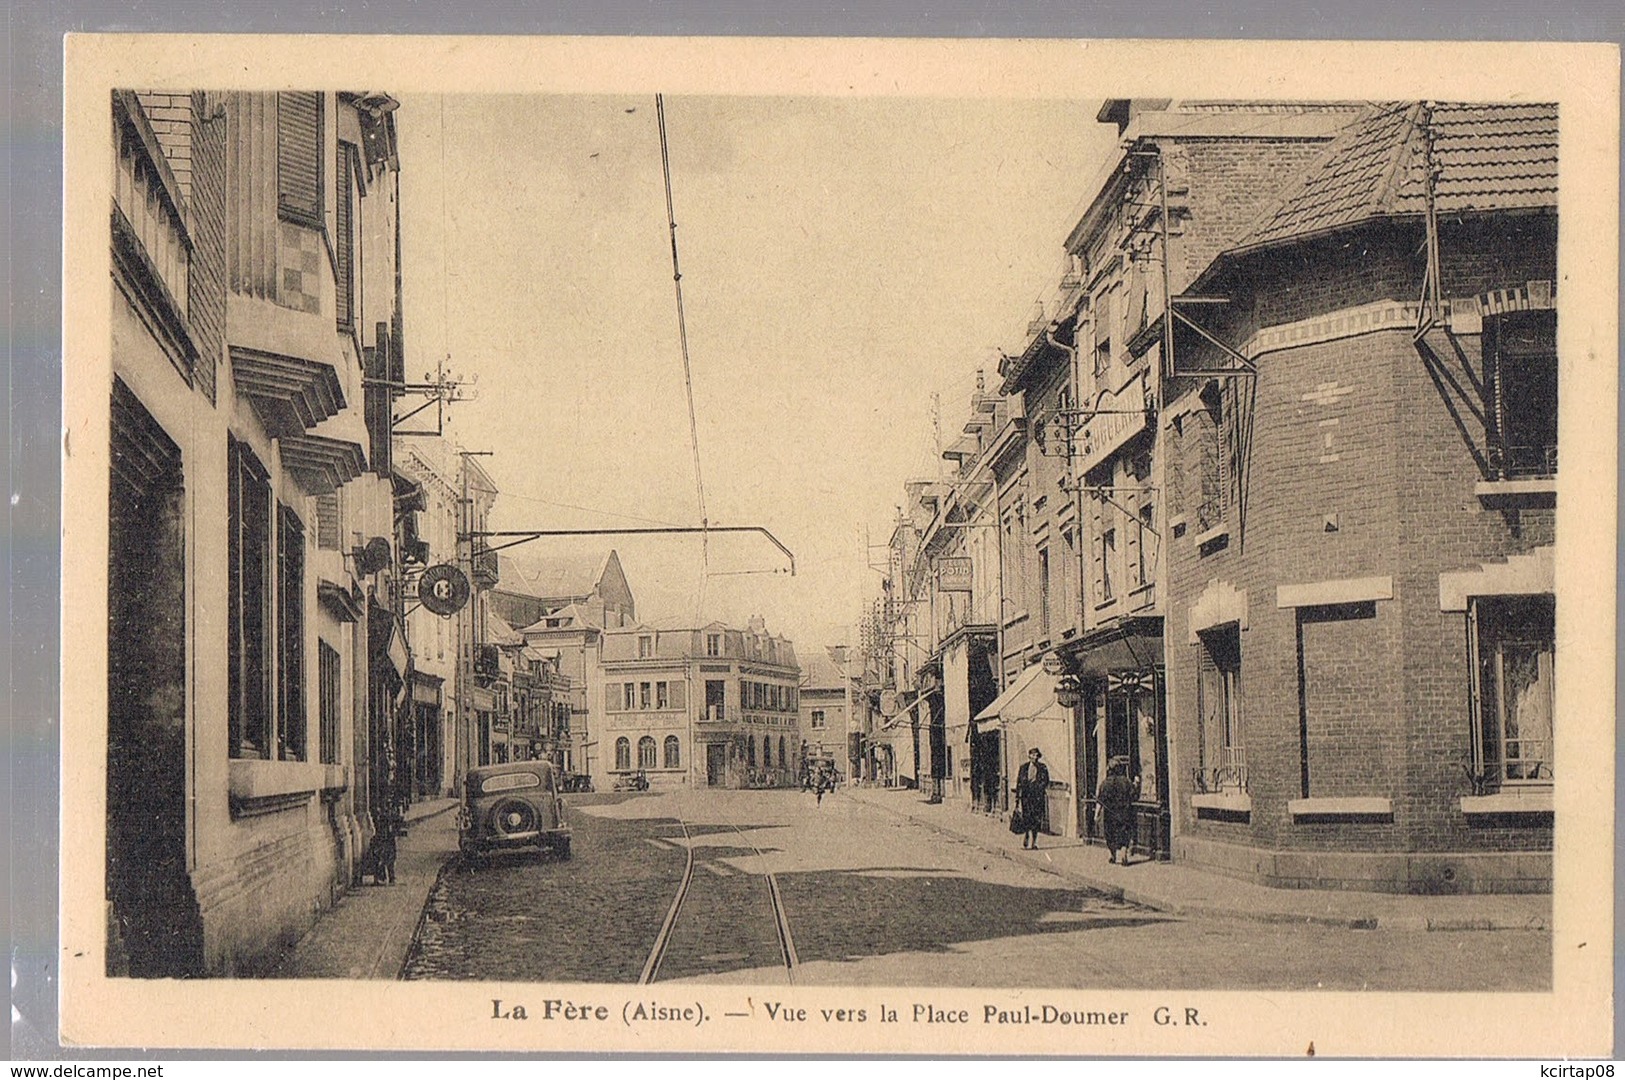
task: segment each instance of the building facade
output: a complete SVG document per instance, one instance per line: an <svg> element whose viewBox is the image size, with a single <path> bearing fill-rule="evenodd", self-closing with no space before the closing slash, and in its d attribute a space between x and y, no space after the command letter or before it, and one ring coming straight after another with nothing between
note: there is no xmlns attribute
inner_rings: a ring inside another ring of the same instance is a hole
<svg viewBox="0 0 1625 1080"><path fill-rule="evenodd" d="M109 496L108 968L111 973L161 976L245 973L296 936L351 883L357 853L377 826L373 814L392 799L390 755L407 664L400 629L400 557L388 447L391 390L363 380L401 363L394 102L383 94L119 91L113 95L111 474Z"/></svg>
<svg viewBox="0 0 1625 1080"><path fill-rule="evenodd" d="M1162 422L1170 450L1169 492L1180 516L1168 544L1168 684L1180 859L1273 884L1429 892L1549 890L1551 868L1555 659L1554 523L1557 465L1556 107L1403 102L1367 108L1326 155L1289 181L1266 214L1198 277L1192 291L1221 299L1197 333L1179 338Z"/></svg>
<svg viewBox="0 0 1625 1080"><path fill-rule="evenodd" d="M604 720L596 733L604 763L593 777L596 786L611 788L616 780L642 772L655 787L684 785L733 788L789 786L797 782L802 735L797 714L801 672L790 640L768 633L763 619L754 616L742 631L717 622L698 628L664 629L641 625L603 632Z"/></svg>
<svg viewBox="0 0 1625 1080"><path fill-rule="evenodd" d="M845 778L856 779L861 776L861 753L862 733L859 723L860 717L855 707L853 680L847 671L848 657L844 646L831 646L821 654L816 652L803 663L797 705L801 742L795 750L796 761L792 763L804 781L803 771L825 762Z"/></svg>

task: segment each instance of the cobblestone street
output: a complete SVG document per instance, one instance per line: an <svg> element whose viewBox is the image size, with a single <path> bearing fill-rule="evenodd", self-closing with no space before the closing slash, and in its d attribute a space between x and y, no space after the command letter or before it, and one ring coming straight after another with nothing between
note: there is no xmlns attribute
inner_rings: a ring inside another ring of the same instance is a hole
<svg viewBox="0 0 1625 1080"><path fill-rule="evenodd" d="M694 878L660 967L659 980L783 985L785 978L765 874L774 874L798 961L793 977L799 984L1211 989L1541 990L1550 986L1551 936L1542 930L1436 932L1269 924L1233 918L1173 916L1068 884L1056 875L894 816L839 791L818 805L809 794L783 791L683 791L674 794L571 796L575 858L568 862L525 856L471 867L452 862L431 895L419 939L406 967L407 979L636 982L684 874L684 821L695 852Z"/></svg>

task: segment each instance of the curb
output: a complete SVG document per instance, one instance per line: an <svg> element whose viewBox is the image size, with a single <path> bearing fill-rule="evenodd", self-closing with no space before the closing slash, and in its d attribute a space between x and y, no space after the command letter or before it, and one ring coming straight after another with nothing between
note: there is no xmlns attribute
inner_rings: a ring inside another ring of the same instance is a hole
<svg viewBox="0 0 1625 1080"><path fill-rule="evenodd" d="M951 836L987 852L1080 884L1113 900L1130 902L1176 916L1221 916L1274 925L1309 925L1358 930L1399 930L1428 932L1497 931L1550 931L1549 919L1536 915L1524 918L1406 915L1370 916L1331 915L1283 911L1261 911L1200 902L1190 903L1175 901L1134 888L1103 882L1078 871L1017 857L1013 850L993 846L982 840L949 828L904 809L891 807L879 802L863 800L869 804L939 834Z"/></svg>

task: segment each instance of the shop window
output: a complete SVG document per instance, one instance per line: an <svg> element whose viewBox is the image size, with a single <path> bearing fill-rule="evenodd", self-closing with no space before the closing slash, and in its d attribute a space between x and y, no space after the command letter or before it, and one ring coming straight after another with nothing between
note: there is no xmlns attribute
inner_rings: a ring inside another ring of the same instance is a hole
<svg viewBox="0 0 1625 1080"><path fill-rule="evenodd" d="M1556 340L1556 313L1552 311L1516 312L1486 320L1484 337L1486 413L1489 458L1493 478L1502 480L1556 476L1557 463L1557 426L1558 386Z"/></svg>
<svg viewBox="0 0 1625 1080"><path fill-rule="evenodd" d="M676 735L670 735L664 739L664 767L668 769L680 768L681 764L680 741Z"/></svg>
<svg viewBox="0 0 1625 1080"><path fill-rule="evenodd" d="M228 722L231 756L268 758L272 753L271 672L271 565L271 500L268 474L250 449L233 438L228 441Z"/></svg>
<svg viewBox="0 0 1625 1080"><path fill-rule="evenodd" d="M319 92L282 92L277 94L277 176L278 212L283 218L314 228L322 228L322 145L323 94Z"/></svg>
<svg viewBox="0 0 1625 1080"><path fill-rule="evenodd" d="M1197 692L1199 741L1198 790L1247 789L1247 770L1243 746L1240 703L1241 665L1240 630L1236 623L1198 634L1198 677Z"/></svg>
<svg viewBox="0 0 1625 1080"><path fill-rule="evenodd" d="M755 742L753 738L747 736L745 740L747 767L754 768L756 764Z"/></svg>
<svg viewBox="0 0 1625 1080"><path fill-rule="evenodd" d="M772 743L771 736L764 735L763 739L762 758L763 769L771 768L772 764Z"/></svg>
<svg viewBox="0 0 1625 1080"><path fill-rule="evenodd" d="M640 769L653 769L657 767L657 745L655 739L650 736L642 736L638 744L638 763Z"/></svg>
<svg viewBox="0 0 1625 1080"><path fill-rule="evenodd" d="M1551 783L1553 774L1555 667L1554 600L1548 596L1473 598L1469 613L1469 628L1475 655L1475 695L1477 703L1476 763L1486 791L1507 783Z"/></svg>
<svg viewBox="0 0 1625 1080"><path fill-rule="evenodd" d="M615 745L615 769L625 771L631 769L631 750L629 738L623 736L617 739Z"/></svg>
<svg viewBox="0 0 1625 1080"><path fill-rule="evenodd" d="M787 761L785 736L780 735L778 742L778 759L782 768L786 766Z"/></svg>

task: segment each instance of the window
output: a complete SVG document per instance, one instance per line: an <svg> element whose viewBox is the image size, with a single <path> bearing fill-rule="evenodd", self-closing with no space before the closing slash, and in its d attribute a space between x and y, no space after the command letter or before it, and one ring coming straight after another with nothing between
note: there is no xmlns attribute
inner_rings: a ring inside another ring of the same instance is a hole
<svg viewBox="0 0 1625 1080"><path fill-rule="evenodd" d="M664 741L664 767L670 769L681 768L680 739L674 735L668 735Z"/></svg>
<svg viewBox="0 0 1625 1080"><path fill-rule="evenodd" d="M764 735L763 740L762 760L763 768L771 768L772 764L772 743L771 736Z"/></svg>
<svg viewBox="0 0 1625 1080"><path fill-rule="evenodd" d="M822 729L826 727L826 715L824 710L812 710L810 716L810 727L813 729Z"/></svg>
<svg viewBox="0 0 1625 1080"><path fill-rule="evenodd" d="M781 768L785 768L787 762L785 737L781 735L778 741L778 758Z"/></svg>
<svg viewBox="0 0 1625 1080"><path fill-rule="evenodd" d="M747 767L754 768L756 764L755 742L753 738L747 736L745 740Z"/></svg>
<svg viewBox="0 0 1625 1080"><path fill-rule="evenodd" d="M1101 555L1100 578L1102 603L1115 597L1114 576L1114 569L1117 551L1116 528L1107 528L1101 535Z"/></svg>
<svg viewBox="0 0 1625 1080"><path fill-rule="evenodd" d="M321 143L323 103L323 94L318 92L282 92L277 94L277 177L278 211L283 218L314 228L322 228L323 188Z"/></svg>
<svg viewBox="0 0 1625 1080"><path fill-rule="evenodd" d="M1246 767L1241 735L1240 690L1240 630L1238 624L1232 624L1199 633L1197 702L1199 731L1199 764L1204 785L1213 790L1247 787Z"/></svg>
<svg viewBox="0 0 1625 1080"><path fill-rule="evenodd" d="M661 681L656 684L656 708L664 710L671 707L670 703L669 684L665 681Z"/></svg>
<svg viewBox="0 0 1625 1080"><path fill-rule="evenodd" d="M652 656L653 652L653 640L652 636L640 636L638 639L638 654L639 658L648 658Z"/></svg>
<svg viewBox="0 0 1625 1080"><path fill-rule="evenodd" d="M638 744L638 760L640 769L652 769L657 767L657 745L655 739L650 736L642 736Z"/></svg>
<svg viewBox="0 0 1625 1080"><path fill-rule="evenodd" d="M1151 583L1155 570L1156 537L1154 527L1154 506L1143 502L1139 509L1138 522L1136 583L1141 586Z"/></svg>
<svg viewBox="0 0 1625 1080"><path fill-rule="evenodd" d="M320 760L323 764L334 764L338 762L339 729L341 722L341 678L340 657L337 651L325 641L318 641L318 709Z"/></svg>
<svg viewBox="0 0 1625 1080"><path fill-rule="evenodd" d="M1039 547L1038 552L1039 615L1038 632L1040 639L1047 639L1050 631L1050 560L1048 547Z"/></svg>
<svg viewBox="0 0 1625 1080"><path fill-rule="evenodd" d="M270 757L272 752L270 655L271 553L271 502L268 475L250 449L233 438L228 443L228 675L230 755L237 757Z"/></svg>
<svg viewBox="0 0 1625 1080"><path fill-rule="evenodd" d="M1549 596L1473 598L1469 614L1469 629L1476 657L1474 689L1478 707L1477 766L1489 784L1551 782L1554 729L1555 654L1554 599Z"/></svg>
<svg viewBox="0 0 1625 1080"><path fill-rule="evenodd" d="M279 630L277 660L280 679L278 702L279 736L279 756L288 760L306 760L306 720L304 646L304 584L305 544L303 524L290 508L281 505L279 517L278 558Z"/></svg>
<svg viewBox="0 0 1625 1080"><path fill-rule="evenodd" d="M1095 296L1093 307L1094 321L1093 373L1097 380L1104 382L1110 367L1112 356L1112 293L1104 290Z"/></svg>
<svg viewBox="0 0 1625 1080"><path fill-rule="evenodd" d="M634 683L628 682L623 684L623 708L629 711L636 708L636 687Z"/></svg>
<svg viewBox="0 0 1625 1080"><path fill-rule="evenodd" d="M648 682L642 682L639 688L639 708L643 710L649 710L651 707L651 684Z"/></svg>
<svg viewBox="0 0 1625 1080"><path fill-rule="evenodd" d="M1484 338L1486 415L1490 465L1495 480L1555 476L1556 472L1558 387L1556 341L1556 313L1552 311L1515 312L1487 320Z"/></svg>
<svg viewBox="0 0 1625 1080"><path fill-rule="evenodd" d="M709 718L720 721L725 718L725 682L718 680L705 680L705 699L706 711Z"/></svg>
<svg viewBox="0 0 1625 1080"><path fill-rule="evenodd" d="M623 771L629 770L631 766L630 740L624 736L617 739L615 745L615 769Z"/></svg>
<svg viewBox="0 0 1625 1080"><path fill-rule="evenodd" d="M716 657L721 655L721 634L707 634L706 639L706 655L710 657Z"/></svg>
<svg viewBox="0 0 1625 1080"><path fill-rule="evenodd" d="M357 278L355 232L356 174L355 164L356 156L355 148L347 142L339 142L336 161L335 252L336 321L339 331L351 331L355 328L356 288Z"/></svg>

